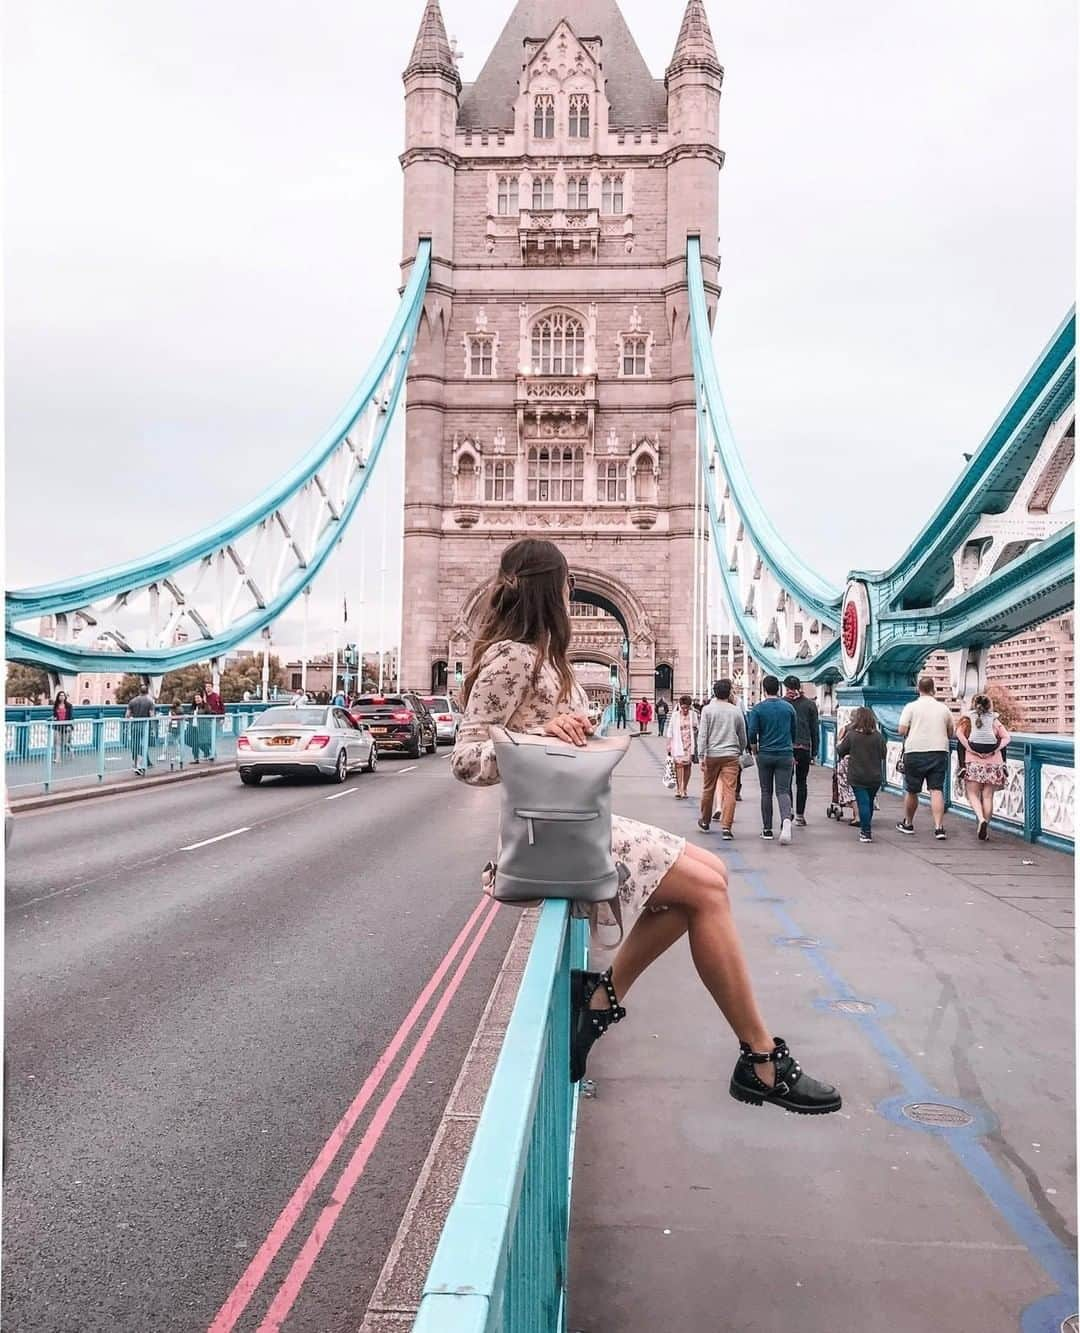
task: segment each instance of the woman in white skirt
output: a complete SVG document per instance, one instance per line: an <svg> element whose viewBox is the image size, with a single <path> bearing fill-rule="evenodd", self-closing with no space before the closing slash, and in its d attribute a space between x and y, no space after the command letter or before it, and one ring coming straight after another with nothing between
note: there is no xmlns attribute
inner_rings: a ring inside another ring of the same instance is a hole
<svg viewBox="0 0 1080 1333"><path fill-rule="evenodd" d="M741 1043L730 1085L731 1096L753 1105L772 1104L803 1115L839 1111L842 1099L836 1089L803 1072L782 1038L773 1037L758 1008L729 900L725 865L717 857L670 832L617 815L612 818L612 855L627 871L619 890L622 920L628 932L610 968L604 974L575 971L571 978L571 1079L581 1079L592 1043L626 1014L620 1003L643 970L687 932L695 968ZM563 554L550 542L525 538L504 550L489 595L463 690L464 711L452 758L452 770L460 780L479 787L500 781L490 727L550 735L566 743L584 745L591 730L587 699L569 664L571 579Z"/></svg>

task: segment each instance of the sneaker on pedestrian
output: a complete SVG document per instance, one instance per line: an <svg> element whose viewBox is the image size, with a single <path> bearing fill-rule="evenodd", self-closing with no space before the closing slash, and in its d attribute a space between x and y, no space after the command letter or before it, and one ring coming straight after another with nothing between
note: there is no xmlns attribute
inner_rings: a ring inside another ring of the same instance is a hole
<svg viewBox="0 0 1080 1333"><path fill-rule="evenodd" d="M783 845L787 845L791 843L792 839L792 823L790 819L786 819L782 821L779 842Z"/></svg>
<svg viewBox="0 0 1080 1333"><path fill-rule="evenodd" d="M977 836L979 841L986 841L988 838L988 824L986 820L981 820L979 823Z"/></svg>
<svg viewBox="0 0 1080 1333"><path fill-rule="evenodd" d="M772 829L763 829L760 835L762 839L769 840L773 840L774 836Z"/></svg>
<svg viewBox="0 0 1080 1333"><path fill-rule="evenodd" d="M914 834L915 830L913 825L901 820L896 823L895 828L902 833L911 835Z"/></svg>
<svg viewBox="0 0 1080 1333"><path fill-rule="evenodd" d="M859 839L860 843L872 843L872 835L865 833L860 833Z"/></svg>
<svg viewBox="0 0 1080 1333"><path fill-rule="evenodd" d="M799 827L807 827L807 822L805 816L801 815L795 815L795 825Z"/></svg>
<svg viewBox="0 0 1080 1333"><path fill-rule="evenodd" d="M939 826L940 827L935 827L934 834L934 839L941 841L947 839L947 834L944 828Z"/></svg>
<svg viewBox="0 0 1080 1333"><path fill-rule="evenodd" d="M703 832L707 833L711 832L711 826L710 822L702 819L698 819L697 824L698 828Z"/></svg>
<svg viewBox="0 0 1080 1333"><path fill-rule="evenodd" d="M720 822L722 818L722 811L718 810L713 813L712 818L713 822Z"/></svg>
<svg viewBox="0 0 1080 1333"><path fill-rule="evenodd" d="M722 840L729 841L733 840L734 836L732 830L729 828L723 828L721 832Z"/></svg>

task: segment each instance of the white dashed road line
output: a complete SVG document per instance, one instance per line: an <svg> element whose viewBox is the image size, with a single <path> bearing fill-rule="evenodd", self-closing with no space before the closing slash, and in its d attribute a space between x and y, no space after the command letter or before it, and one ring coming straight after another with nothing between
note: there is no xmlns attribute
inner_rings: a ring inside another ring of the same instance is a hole
<svg viewBox="0 0 1080 1333"><path fill-rule="evenodd" d="M355 788L350 788L348 789L325 797L326 801L335 800L354 793L359 789Z"/></svg>
<svg viewBox="0 0 1080 1333"><path fill-rule="evenodd" d="M416 770L418 766L416 765L412 765L396 771L398 775L402 775Z"/></svg>
<svg viewBox="0 0 1080 1333"><path fill-rule="evenodd" d="M217 842L237 836L245 832L250 831L248 825L229 832L180 848L181 851L192 851Z"/></svg>

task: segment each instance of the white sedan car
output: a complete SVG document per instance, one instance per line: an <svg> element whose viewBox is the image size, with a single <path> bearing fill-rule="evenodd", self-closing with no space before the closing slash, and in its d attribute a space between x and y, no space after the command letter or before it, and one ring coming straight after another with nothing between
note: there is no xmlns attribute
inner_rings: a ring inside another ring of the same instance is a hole
<svg viewBox="0 0 1080 1333"><path fill-rule="evenodd" d="M355 721L344 708L320 705L274 706L261 713L237 739L236 762L241 780L245 785L257 786L264 776L313 773L342 783L351 772L361 769L374 773L378 762L378 750L374 739L366 726Z"/></svg>
<svg viewBox="0 0 1080 1333"><path fill-rule="evenodd" d="M436 721L437 744L452 743L456 741L458 729L463 715L449 695L424 695L422 700Z"/></svg>

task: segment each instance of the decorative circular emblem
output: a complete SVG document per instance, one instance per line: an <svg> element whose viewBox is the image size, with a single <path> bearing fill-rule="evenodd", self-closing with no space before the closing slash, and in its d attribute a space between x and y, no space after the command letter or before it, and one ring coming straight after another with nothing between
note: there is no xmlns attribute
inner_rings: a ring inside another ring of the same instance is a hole
<svg viewBox="0 0 1080 1333"><path fill-rule="evenodd" d="M843 611L842 630L844 652L850 657L854 657L858 641L859 621L857 608L854 602L849 601L845 606Z"/></svg>
<svg viewBox="0 0 1080 1333"><path fill-rule="evenodd" d="M846 680L855 680L861 673L864 666L871 615L869 594L865 583L854 580L849 583L845 593L841 614L840 636L842 653L842 667Z"/></svg>

